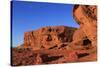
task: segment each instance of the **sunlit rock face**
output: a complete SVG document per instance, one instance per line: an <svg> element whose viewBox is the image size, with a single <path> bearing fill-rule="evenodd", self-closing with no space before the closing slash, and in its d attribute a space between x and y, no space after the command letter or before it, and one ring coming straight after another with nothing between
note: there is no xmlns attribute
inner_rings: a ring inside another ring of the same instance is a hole
<svg viewBox="0 0 100 67"><path fill-rule="evenodd" d="M87 6L79 5L75 5L73 9L73 15L75 19L80 26L80 29L84 32L84 36L85 34L92 43L92 46L95 47L96 46L97 36L97 7L95 6L91 6L85 5Z"/></svg>
<svg viewBox="0 0 100 67"><path fill-rule="evenodd" d="M27 46L34 48L32 49L37 50L43 48L49 49L50 48L51 48L55 46L59 47L61 43L67 42L71 42L72 40L73 34L76 29L76 28L69 27L65 26L50 26L48 27L40 28L40 29L33 31L29 32L25 32L24 39L24 46L26 46L29 47Z"/></svg>

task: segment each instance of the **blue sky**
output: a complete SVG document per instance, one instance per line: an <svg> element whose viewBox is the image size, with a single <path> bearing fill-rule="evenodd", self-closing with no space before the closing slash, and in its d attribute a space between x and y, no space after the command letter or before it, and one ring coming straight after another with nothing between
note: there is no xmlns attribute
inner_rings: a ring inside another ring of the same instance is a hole
<svg viewBox="0 0 100 67"><path fill-rule="evenodd" d="M23 43L24 39L24 32L25 32L38 29L39 28L47 26L56 26L61 25L74 27L78 27L78 25L73 18L72 12L73 6L72 4L65 4L49 3L37 2L33 2L17 1L13 1L12 6L12 29L13 27L12 34L13 39L12 42L12 46L14 47L19 45Z"/></svg>

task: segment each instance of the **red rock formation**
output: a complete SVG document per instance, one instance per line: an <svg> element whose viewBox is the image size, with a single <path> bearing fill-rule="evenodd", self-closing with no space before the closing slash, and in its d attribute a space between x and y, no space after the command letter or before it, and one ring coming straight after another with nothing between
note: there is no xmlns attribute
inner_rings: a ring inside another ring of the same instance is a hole
<svg viewBox="0 0 100 67"><path fill-rule="evenodd" d="M76 5L75 7L74 5L73 14L75 19L80 26L80 28L85 34L92 43L92 47L96 47L97 35L97 10L96 6L87 6L89 5L85 6L81 5Z"/></svg>
<svg viewBox="0 0 100 67"><path fill-rule="evenodd" d="M61 43L67 42L71 42L72 41L72 37L74 32L76 29L77 28L73 28L64 26L52 26L50 27L45 27L34 31L28 32L25 33L24 38L24 46L28 47L28 46L32 48L34 49L32 50L37 50L43 48L43 47L47 49L52 48L55 46L59 47Z"/></svg>

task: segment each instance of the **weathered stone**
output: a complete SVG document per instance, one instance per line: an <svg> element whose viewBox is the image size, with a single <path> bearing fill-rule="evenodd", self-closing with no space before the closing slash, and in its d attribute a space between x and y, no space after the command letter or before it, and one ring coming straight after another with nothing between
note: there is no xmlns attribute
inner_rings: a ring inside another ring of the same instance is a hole
<svg viewBox="0 0 100 67"><path fill-rule="evenodd" d="M68 42L72 42L72 40L73 34L76 29L76 28L69 27L65 26L50 26L52 27L48 26L50 27L45 27L34 31L28 32L25 33L24 38L24 46L28 46L27 47L29 46L33 48L35 50L37 50L41 48L46 48L47 49L51 48L55 46L60 46L61 43Z"/></svg>
<svg viewBox="0 0 100 67"><path fill-rule="evenodd" d="M97 10L96 6L86 6L80 5L76 5L75 7L74 5L73 14L73 15L75 19L80 26L80 28L85 34L92 43L92 46L95 47L96 47L97 35Z"/></svg>
<svg viewBox="0 0 100 67"><path fill-rule="evenodd" d="M85 32L84 34L83 30L81 30L80 28L78 29L74 32L73 39L73 41L77 41L84 40L86 37Z"/></svg>

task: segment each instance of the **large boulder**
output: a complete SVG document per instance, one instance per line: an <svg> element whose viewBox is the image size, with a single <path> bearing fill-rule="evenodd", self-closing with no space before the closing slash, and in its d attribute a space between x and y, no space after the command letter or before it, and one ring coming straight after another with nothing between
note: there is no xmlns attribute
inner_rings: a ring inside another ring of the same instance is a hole
<svg viewBox="0 0 100 67"><path fill-rule="evenodd" d="M80 25L80 29L84 32L87 37L92 43L92 47L96 47L97 35L97 10L96 6L92 6L84 5L86 6L80 5L75 5L73 9L73 15L78 24Z"/></svg>
<svg viewBox="0 0 100 67"><path fill-rule="evenodd" d="M86 37L85 32L84 34L83 30L81 30L80 28L76 30L73 35L73 41L77 41L84 40Z"/></svg>

